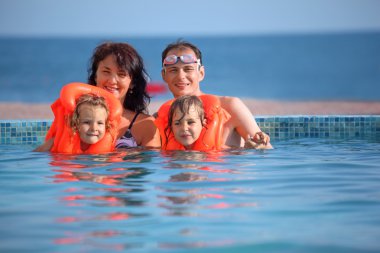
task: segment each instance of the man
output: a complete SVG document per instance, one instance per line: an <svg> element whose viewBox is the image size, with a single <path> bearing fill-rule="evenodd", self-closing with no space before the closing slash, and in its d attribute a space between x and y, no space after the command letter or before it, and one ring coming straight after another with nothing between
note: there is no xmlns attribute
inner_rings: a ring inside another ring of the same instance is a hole
<svg viewBox="0 0 380 253"><path fill-rule="evenodd" d="M204 79L205 73L205 69L202 63L202 56L200 50L191 43L183 41L178 41L168 45L162 54L162 58L163 68L161 73L163 80L167 83L170 90L175 98L185 95L194 95L198 96L204 94L200 89L200 82ZM225 145L232 147L239 147L272 148L269 136L261 131L250 111L247 107L239 98L235 97L219 96L221 107L229 113L232 117L224 124L223 139Z"/></svg>

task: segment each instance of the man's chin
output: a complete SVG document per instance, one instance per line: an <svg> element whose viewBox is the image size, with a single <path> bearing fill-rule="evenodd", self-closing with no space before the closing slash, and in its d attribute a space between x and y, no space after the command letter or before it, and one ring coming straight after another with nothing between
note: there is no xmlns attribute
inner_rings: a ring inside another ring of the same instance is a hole
<svg viewBox="0 0 380 253"><path fill-rule="evenodd" d="M176 91L174 94L173 92L174 96L175 97L180 97L186 95L192 95L192 92L189 90L182 90L180 91Z"/></svg>

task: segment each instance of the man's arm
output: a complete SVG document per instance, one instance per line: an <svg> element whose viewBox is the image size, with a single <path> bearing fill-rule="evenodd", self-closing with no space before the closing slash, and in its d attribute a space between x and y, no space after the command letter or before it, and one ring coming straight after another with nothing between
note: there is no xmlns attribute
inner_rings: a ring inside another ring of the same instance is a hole
<svg viewBox="0 0 380 253"><path fill-rule="evenodd" d="M263 133L263 135L258 134L263 137L258 140L256 136L258 133L262 132L255 120L251 112L245 104L239 98L235 97L219 97L223 108L231 115L231 119L226 123L226 135L231 135L235 130L245 141L250 140L257 140L259 141L257 148L272 148L268 134ZM227 141L229 136L224 136ZM225 144L228 145L228 143Z"/></svg>

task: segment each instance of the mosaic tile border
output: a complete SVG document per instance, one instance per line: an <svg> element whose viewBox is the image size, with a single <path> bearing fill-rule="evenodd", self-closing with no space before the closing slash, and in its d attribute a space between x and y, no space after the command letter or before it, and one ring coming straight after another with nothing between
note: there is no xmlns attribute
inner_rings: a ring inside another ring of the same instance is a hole
<svg viewBox="0 0 380 253"><path fill-rule="evenodd" d="M302 115L300 116L264 116L256 117L256 121L262 130L270 134L272 140L278 140L298 138L368 138L380 140L380 115L343 115L313 116ZM0 120L0 144L42 144L47 131L51 127L52 120Z"/></svg>
<svg viewBox="0 0 380 253"><path fill-rule="evenodd" d="M318 138L369 138L379 140L380 138L380 115L330 115L326 116L286 116L264 117L257 117L256 120L262 130L270 134L272 140L315 137Z"/></svg>
<svg viewBox="0 0 380 253"><path fill-rule="evenodd" d="M43 143L46 133L50 127L52 122L51 120L45 121L47 120L27 120L23 121L17 120L0 120L0 144L39 144Z"/></svg>

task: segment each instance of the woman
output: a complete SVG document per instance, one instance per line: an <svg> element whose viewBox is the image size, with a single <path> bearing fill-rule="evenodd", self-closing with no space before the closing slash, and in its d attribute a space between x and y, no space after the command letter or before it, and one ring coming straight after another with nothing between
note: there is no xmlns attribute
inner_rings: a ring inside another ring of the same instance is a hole
<svg viewBox="0 0 380 253"><path fill-rule="evenodd" d="M159 148L161 144L159 132L154 123L154 117L147 114L147 106L150 101L150 96L146 93L147 77L142 58L133 47L126 43L118 43L106 42L95 48L90 64L88 72L88 83L104 89L110 92L119 99L122 104L124 109L119 129L119 139L116 145L117 148L132 147L138 146Z"/></svg>

